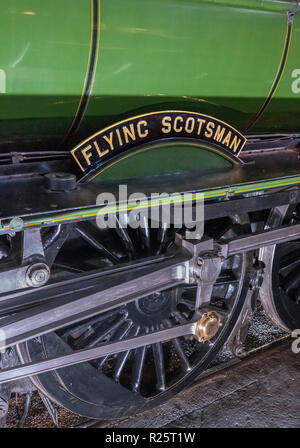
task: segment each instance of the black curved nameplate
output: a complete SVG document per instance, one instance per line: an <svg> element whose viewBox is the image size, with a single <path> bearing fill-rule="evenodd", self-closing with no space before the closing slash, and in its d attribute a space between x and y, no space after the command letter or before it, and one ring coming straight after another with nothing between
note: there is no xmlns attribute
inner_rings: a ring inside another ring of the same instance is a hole
<svg viewBox="0 0 300 448"><path fill-rule="evenodd" d="M246 142L246 138L239 132L231 126L213 117L198 113L183 111L159 111L136 116L122 121L108 127L94 134L71 150L71 153L84 174L92 172L106 164L112 159L144 144L170 138L190 139L202 141L207 143L214 147L220 148L236 160Z"/></svg>

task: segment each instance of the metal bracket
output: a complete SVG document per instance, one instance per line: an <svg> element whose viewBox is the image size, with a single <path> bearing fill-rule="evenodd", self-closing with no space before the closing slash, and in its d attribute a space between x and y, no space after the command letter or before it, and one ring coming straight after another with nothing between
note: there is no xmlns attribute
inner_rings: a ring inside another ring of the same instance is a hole
<svg viewBox="0 0 300 448"><path fill-rule="evenodd" d="M222 260L214 251L214 239L208 239L200 242L199 240L185 240L182 236L177 234L176 237L176 243L189 251L193 257L189 263L189 283L197 283L198 285L195 306L195 311L198 311L200 307L208 305L211 298L213 287L220 273Z"/></svg>
<svg viewBox="0 0 300 448"><path fill-rule="evenodd" d="M219 276L221 271L221 266L222 262L220 257L213 256L205 254L207 255L198 257L196 266L195 267L195 275L197 280L198 286L197 290L195 306L195 310L198 311L200 307L204 306L209 305L211 298L214 284Z"/></svg>
<svg viewBox="0 0 300 448"><path fill-rule="evenodd" d="M229 350L236 356L243 357L246 353L244 349L244 343L247 336L251 318L253 314L259 290L263 280L263 271L264 265L259 261L258 264L253 266L253 270L249 287L243 307L232 331L227 341L226 345Z"/></svg>
<svg viewBox="0 0 300 448"><path fill-rule="evenodd" d="M23 234L22 263L20 267L1 272L0 275L0 293L17 290L30 287L39 287L44 285L49 280L50 274L50 270L48 266L45 262L43 245L41 238L40 229L26 229Z"/></svg>
<svg viewBox="0 0 300 448"><path fill-rule="evenodd" d="M41 257L41 259L44 259L44 251L42 242L41 238L40 229L28 229L23 231L23 251L22 258L24 265L31 258L33 257L38 258L36 257Z"/></svg>

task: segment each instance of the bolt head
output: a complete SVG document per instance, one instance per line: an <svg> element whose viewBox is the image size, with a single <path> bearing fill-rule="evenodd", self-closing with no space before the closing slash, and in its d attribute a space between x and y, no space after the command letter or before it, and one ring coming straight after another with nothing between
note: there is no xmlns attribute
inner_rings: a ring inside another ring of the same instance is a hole
<svg viewBox="0 0 300 448"><path fill-rule="evenodd" d="M48 266L46 264L42 263L38 263L29 267L26 273L26 280L28 285L32 287L39 287L43 285L49 280L50 274L50 270Z"/></svg>
<svg viewBox="0 0 300 448"><path fill-rule="evenodd" d="M12 219L9 224L9 229L17 232L22 230L24 225L22 218L16 217Z"/></svg>
<svg viewBox="0 0 300 448"><path fill-rule="evenodd" d="M47 271L43 270L44 269L39 269L32 273L32 274L31 278L34 283L38 284L42 283L46 280L47 276Z"/></svg>

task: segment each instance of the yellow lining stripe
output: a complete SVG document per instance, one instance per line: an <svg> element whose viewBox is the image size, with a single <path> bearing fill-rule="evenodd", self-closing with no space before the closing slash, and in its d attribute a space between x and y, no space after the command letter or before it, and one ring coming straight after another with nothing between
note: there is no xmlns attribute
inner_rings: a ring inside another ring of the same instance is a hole
<svg viewBox="0 0 300 448"><path fill-rule="evenodd" d="M252 127L264 112L267 107L271 101L276 92L283 75L287 61L288 57L291 40L292 36L293 26L293 22L288 15L288 18L286 28L284 44L281 57L274 80L267 96L264 102L259 110L254 117L250 122L246 130L247 131Z"/></svg>
<svg viewBox="0 0 300 448"><path fill-rule="evenodd" d="M39 222L35 222L25 223L23 227L28 227L48 224L56 222L60 222L90 217L96 216L102 212L98 209L91 213L83 213L79 215L73 216L50 219L45 218L45 221ZM250 188L232 191L233 194L243 193L249 191L253 191L265 189L274 188L290 185L299 184L299 177L294 181L286 182L274 185L266 186L264 181L263 184L265 185L259 186L255 185L254 188ZM203 195L204 199L223 196L226 196L231 191L220 192L220 189L218 189L215 194L207 194L204 192L192 193L188 193L194 195ZM118 210L121 211L131 210L136 207L130 208L126 207ZM4 227L0 228L1 231L5 230L9 228L9 225ZM197 199L197 197L192 198L184 201L186 202ZM175 203L176 199L174 197L173 202L171 198L169 203ZM158 206L162 204L154 204L151 206ZM184 200L183 198L178 202L183 202ZM107 213L107 211L104 212Z"/></svg>
<svg viewBox="0 0 300 448"><path fill-rule="evenodd" d="M84 81L83 87L80 100L74 117L72 123L65 139L67 139L67 138L74 123L78 115L79 110L83 99L86 87L87 79L91 60L91 56L93 32L93 0L91 0L91 25L90 42L88 58L87 66Z"/></svg>
<svg viewBox="0 0 300 448"><path fill-rule="evenodd" d="M77 130L81 122L88 105L91 94L93 89L98 59L99 52L100 32L100 0L91 0L91 23L90 42L87 66L81 95L79 103L74 117L70 127L63 141L65 143L67 139L72 137ZM94 13L95 15L94 1L98 8L97 17L97 26L94 25L95 20ZM95 45L95 51L92 50ZM95 35L96 37L96 45L95 42ZM85 104L82 103L85 99ZM92 73L90 72L92 67ZM89 78L91 82L88 82ZM90 79L90 74L92 76Z"/></svg>

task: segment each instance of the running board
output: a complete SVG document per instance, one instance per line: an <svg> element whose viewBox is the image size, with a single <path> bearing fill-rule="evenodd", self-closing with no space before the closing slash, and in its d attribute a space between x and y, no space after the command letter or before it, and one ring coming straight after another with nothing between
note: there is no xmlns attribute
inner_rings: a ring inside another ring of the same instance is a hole
<svg viewBox="0 0 300 448"><path fill-rule="evenodd" d="M83 220L95 219L99 214L107 214L110 206L114 213L118 213L118 207L120 211L131 210L131 205L136 206L136 200L131 203L123 199L115 183L108 182L80 184L74 190L56 192L50 191L45 185L46 179L40 175L33 175L29 177L16 176L10 177L9 182L2 178L6 186L0 193L1 213L0 234L15 231L16 217L18 224L17 232L28 228L79 222ZM300 184L299 151L287 149L282 151L272 151L254 156L246 152L243 165L227 170L217 171L208 175L195 170L188 173L181 173L170 179L170 176L157 176L154 188L152 179L131 179L128 184L127 199L134 193L141 192L143 201L145 197L150 198L153 193L167 193L170 204L185 193L196 195L201 192L205 201L220 199L220 204L215 204L219 210L229 198L239 198L244 194L244 198L264 192L282 191L291 187L298 188ZM95 200L101 193L112 194L116 202L109 204L99 203L95 205ZM24 213L24 203L28 209L31 213ZM261 197L257 195L256 200L259 205ZM55 210L52 203L56 205Z"/></svg>

